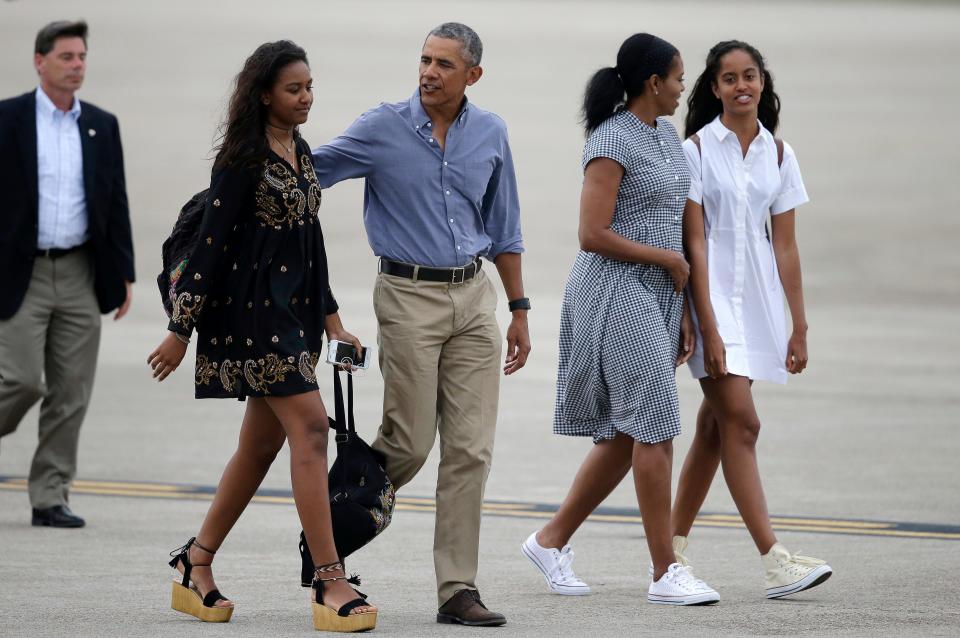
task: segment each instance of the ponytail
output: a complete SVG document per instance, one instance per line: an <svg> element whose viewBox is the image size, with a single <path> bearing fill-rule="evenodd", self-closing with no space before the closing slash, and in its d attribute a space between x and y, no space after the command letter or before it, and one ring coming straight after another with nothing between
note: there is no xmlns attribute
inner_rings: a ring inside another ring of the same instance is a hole
<svg viewBox="0 0 960 638"><path fill-rule="evenodd" d="M607 67L599 70L591 77L584 94L582 110L583 118L583 123L588 134L595 129L624 103L625 95L624 85L616 69L612 67Z"/></svg>
<svg viewBox="0 0 960 638"><path fill-rule="evenodd" d="M582 113L582 122L588 135L632 98L642 95L647 81L652 76L666 77L678 51L672 44L656 36L646 33L639 33L631 36L623 42L618 52L616 67L602 68L591 77L584 94Z"/></svg>

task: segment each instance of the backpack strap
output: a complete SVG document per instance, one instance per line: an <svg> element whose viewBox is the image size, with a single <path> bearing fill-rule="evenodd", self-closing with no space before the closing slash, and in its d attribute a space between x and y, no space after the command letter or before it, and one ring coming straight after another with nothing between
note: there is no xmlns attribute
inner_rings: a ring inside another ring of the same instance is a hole
<svg viewBox="0 0 960 638"><path fill-rule="evenodd" d="M775 143L777 151L777 157L778 167L781 167L783 162L784 156L784 143L782 139L778 138L774 138Z"/></svg>
<svg viewBox="0 0 960 638"><path fill-rule="evenodd" d="M702 153L700 139L698 134L695 133L690 136L690 138L696 146L698 150L698 154L702 157Z"/></svg>

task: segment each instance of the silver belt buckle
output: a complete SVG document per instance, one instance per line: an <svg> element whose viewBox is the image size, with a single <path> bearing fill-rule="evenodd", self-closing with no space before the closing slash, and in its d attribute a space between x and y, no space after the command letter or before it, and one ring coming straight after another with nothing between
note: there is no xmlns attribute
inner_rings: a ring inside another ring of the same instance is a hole
<svg viewBox="0 0 960 638"><path fill-rule="evenodd" d="M465 274L466 267L457 267L452 269L452 277L451 284L462 284L466 281ZM459 282L457 277L458 271L460 275Z"/></svg>

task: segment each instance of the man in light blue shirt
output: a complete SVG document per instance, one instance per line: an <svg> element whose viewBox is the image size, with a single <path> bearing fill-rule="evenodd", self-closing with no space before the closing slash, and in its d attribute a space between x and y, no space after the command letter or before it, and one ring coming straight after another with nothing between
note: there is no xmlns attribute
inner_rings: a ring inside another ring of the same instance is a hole
<svg viewBox="0 0 960 638"><path fill-rule="evenodd" d="M508 376L524 366L530 347L527 318L530 301L524 297L521 269L522 240L516 179L504 121L467 101L464 90L482 77L480 39L472 29L459 23L444 23L430 32L422 48L418 89L408 101L381 105L366 112L335 140L314 150L314 165L320 184L325 188L349 178L365 178L364 220L369 242L381 265L374 294L381 368L385 385L382 425L373 447L385 456L387 473L398 489L412 479L425 462L439 433L441 442L434 549L438 588L438 622L488 626L505 624L504 617L484 607L475 586L483 490L490 467L498 402L501 337L496 318L496 293L481 267L481 257L495 263L514 314L507 331L507 351L503 368Z"/></svg>
<svg viewBox="0 0 960 638"><path fill-rule="evenodd" d="M75 95L86 77L87 23L59 21L44 26L36 37L34 63L41 85L35 90L0 102L0 190L5 197L0 235L0 361L0 439L14 432L32 406L40 401L38 446L31 465L28 486L33 525L76 529L86 523L69 508L69 490L77 469L78 436L92 392L101 330L101 313L115 311L115 320L125 316L130 306L135 267L118 118Z"/></svg>

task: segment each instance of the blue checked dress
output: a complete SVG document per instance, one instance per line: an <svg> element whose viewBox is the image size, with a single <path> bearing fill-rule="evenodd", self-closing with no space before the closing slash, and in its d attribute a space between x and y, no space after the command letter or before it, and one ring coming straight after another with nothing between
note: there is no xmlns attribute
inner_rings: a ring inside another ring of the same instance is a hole
<svg viewBox="0 0 960 638"><path fill-rule="evenodd" d="M554 423L555 434L593 437L594 443L613 438L618 431L644 443L656 443L673 438L681 432L675 375L683 297L674 293L673 282L667 271L658 266L617 261L596 254L580 251L566 285L561 316L559 364ZM661 117L654 129L624 109L607 119L588 137L583 156L584 170L592 159L603 157L615 160L626 169L617 196L611 230L634 241L682 253L682 214L691 181L680 141L672 124Z"/></svg>

